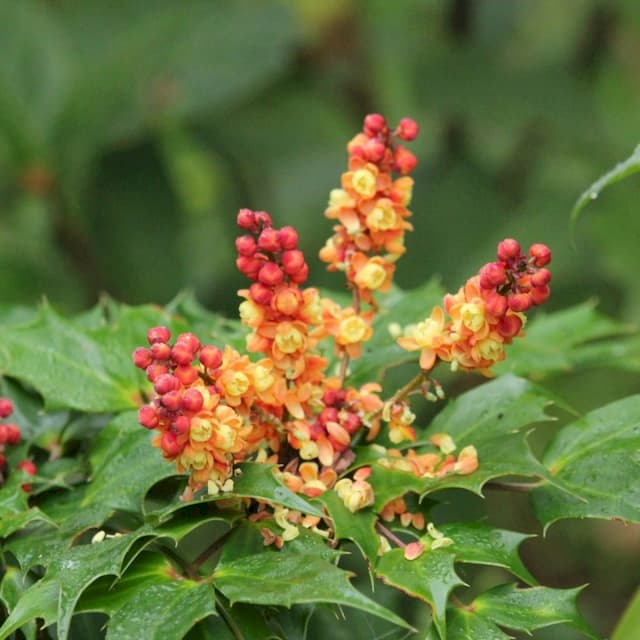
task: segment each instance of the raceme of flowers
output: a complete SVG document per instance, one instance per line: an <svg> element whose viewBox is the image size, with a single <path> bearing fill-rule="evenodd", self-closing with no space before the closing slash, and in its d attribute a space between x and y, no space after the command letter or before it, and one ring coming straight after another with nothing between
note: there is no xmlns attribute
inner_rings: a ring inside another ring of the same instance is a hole
<svg viewBox="0 0 640 640"><path fill-rule="evenodd" d="M349 362L360 356L363 344L373 336L373 320L378 309L376 296L390 289L397 259L405 252L404 233L412 229L409 210L413 181L409 176L418 160L402 143L417 138L418 125L406 117L392 130L380 114L367 115L362 131L348 143L349 164L339 188L332 190L325 216L334 221L333 234L319 253L329 270L343 273L352 296L351 304L343 306L306 285L309 269L293 226L275 227L268 212L243 209L238 212L237 267L248 279L248 287L239 291L241 321L248 329L245 354L227 346L204 345L193 333L182 333L173 340L167 327L152 327L147 336L149 347L138 347L132 356L136 366L145 371L154 391L151 401L139 409L139 422L157 433L152 442L179 471L189 474L188 496L203 488L211 494L233 491L235 465L246 460L273 465L282 482L293 491L313 498L333 489L352 513L373 506L376 497L369 480L376 466L358 466L352 445L362 439L373 441L383 435L394 444L415 441L414 415L407 397L418 392L435 401L445 394L429 373L440 360L455 368L489 374L491 366L505 357L504 347L522 333L526 311L549 297L549 248L535 243L525 256L516 240L507 239L498 244L497 260L486 265L455 294L445 296L442 307L435 307L427 319L407 327L397 341L404 349L420 352L418 376L389 399L382 399L380 385L373 381L358 387L348 385ZM441 478L449 474L470 474L479 466L474 446L459 450L447 434L432 435L433 450L426 453L384 448L376 464L424 478ZM277 528L263 528L264 543L279 546L296 536L300 525L330 536L330 523L277 506L258 503L250 519L275 521ZM421 512L411 513L401 498L383 507L379 517L422 529L426 526ZM424 546L406 545L405 557L418 557ZM449 544L430 532L436 546ZM340 363L334 374L331 356Z"/></svg>

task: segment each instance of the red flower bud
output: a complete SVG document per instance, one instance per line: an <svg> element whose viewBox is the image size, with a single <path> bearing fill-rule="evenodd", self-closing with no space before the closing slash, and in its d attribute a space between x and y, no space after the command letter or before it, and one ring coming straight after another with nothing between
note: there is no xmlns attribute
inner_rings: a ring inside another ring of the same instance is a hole
<svg viewBox="0 0 640 640"><path fill-rule="evenodd" d="M21 434L20 429L18 425L14 423L8 423L3 425L6 429L6 443L10 445L15 445L19 443L21 438Z"/></svg>
<svg viewBox="0 0 640 640"><path fill-rule="evenodd" d="M182 408L182 394L178 391L174 390L168 392L161 396L160 401L165 408L171 411L176 411Z"/></svg>
<svg viewBox="0 0 640 640"><path fill-rule="evenodd" d="M401 145L394 150L394 168L399 172L404 175L411 173L417 164L417 159L415 155L404 147Z"/></svg>
<svg viewBox="0 0 640 640"><path fill-rule="evenodd" d="M171 333L168 327L160 326L149 329L147 333L147 339L150 345L159 342L168 342L171 337Z"/></svg>
<svg viewBox="0 0 640 640"><path fill-rule="evenodd" d="M532 302L535 305L539 305L543 303L547 300L550 295L550 288L546 284L541 286L536 286L532 288L529 294Z"/></svg>
<svg viewBox="0 0 640 640"><path fill-rule="evenodd" d="M302 251L296 249L282 252L281 261L284 271L289 275L296 273L305 263L304 255Z"/></svg>
<svg viewBox="0 0 640 640"><path fill-rule="evenodd" d="M252 280L256 280L260 269L264 265L264 260L256 257L251 257L240 255L236 260L236 265L239 271Z"/></svg>
<svg viewBox="0 0 640 640"><path fill-rule="evenodd" d="M507 298L505 296L501 295L494 291L493 291L483 295L485 303L485 309L488 314L495 317L500 317L504 315L507 310L508 306Z"/></svg>
<svg viewBox="0 0 640 640"><path fill-rule="evenodd" d="M508 305L511 310L515 312L524 312L528 310L532 305L532 301L529 293L518 293L508 296Z"/></svg>
<svg viewBox="0 0 640 640"><path fill-rule="evenodd" d="M542 268L535 273L531 276L531 282L533 286L538 287L546 285L551 281L552 274L548 269Z"/></svg>
<svg viewBox="0 0 640 640"><path fill-rule="evenodd" d="M148 429L154 429L159 423L159 418L155 408L150 405L145 405L138 410L138 420L140 424L144 427Z"/></svg>
<svg viewBox="0 0 640 640"><path fill-rule="evenodd" d="M204 345L200 352L200 362L208 369L216 369L222 364L222 351L217 347L210 345Z"/></svg>
<svg viewBox="0 0 640 640"><path fill-rule="evenodd" d="M163 433L161 440L160 445L166 457L170 458L174 458L181 453L182 447L178 444L177 439L175 434L170 431L167 431Z"/></svg>
<svg viewBox="0 0 640 640"><path fill-rule="evenodd" d="M480 279L480 287L484 289L493 289L508 282L505 269L503 263L499 262L493 262L485 265L481 268L479 273Z"/></svg>
<svg viewBox="0 0 640 640"><path fill-rule="evenodd" d="M154 390L160 395L166 394L171 391L176 391L181 388L181 384L179 379L175 376L171 374L168 373L161 375L155 380L154 385Z"/></svg>
<svg viewBox="0 0 640 640"><path fill-rule="evenodd" d="M177 436L183 435L189 432L190 426L191 421L189 417L185 415L181 415L176 417L172 424L170 428L172 432Z"/></svg>
<svg viewBox="0 0 640 640"><path fill-rule="evenodd" d="M184 365L181 365L175 368L174 373L175 376L180 382L183 386L188 386L192 384L197 380L198 376L198 370L194 367L188 364Z"/></svg>
<svg viewBox="0 0 640 640"><path fill-rule="evenodd" d="M275 262L267 262L261 268L258 275L258 280L263 284L269 286L274 286L279 284L284 280L284 275L282 271Z"/></svg>
<svg viewBox="0 0 640 640"><path fill-rule="evenodd" d="M273 227L265 227L259 236L257 244L260 249L264 251L277 252L281 250L278 233Z"/></svg>
<svg viewBox="0 0 640 640"><path fill-rule="evenodd" d="M318 419L321 424L325 425L329 422L338 422L339 418L338 417L338 410L334 407L327 407L319 414Z"/></svg>
<svg viewBox="0 0 640 640"><path fill-rule="evenodd" d="M256 223L255 217L255 213L249 209L244 208L239 211L237 218L237 224L240 228L253 231Z"/></svg>
<svg viewBox="0 0 640 640"><path fill-rule="evenodd" d="M372 138L362 149L364 158L368 161L374 163L379 163L384 158L386 150L386 145L382 141Z"/></svg>
<svg viewBox="0 0 640 640"><path fill-rule="evenodd" d="M497 249L497 256L499 260L506 262L512 259L519 257L521 250L520 244L515 239L507 238L499 243Z"/></svg>
<svg viewBox="0 0 640 640"><path fill-rule="evenodd" d="M303 284L307 280L309 272L309 267L305 262L296 273L289 274L289 276L291 281L296 284Z"/></svg>
<svg viewBox="0 0 640 640"><path fill-rule="evenodd" d="M353 413L348 413L345 419L341 423L345 430L351 434L355 433L360 427L362 423L361 418L357 414Z"/></svg>
<svg viewBox="0 0 640 640"><path fill-rule="evenodd" d="M13 412L14 408L11 400L3 396L0 400L0 418L5 418L9 416Z"/></svg>
<svg viewBox="0 0 640 640"><path fill-rule="evenodd" d="M259 282L255 282L249 289L249 295L252 300L258 304L265 306L270 305L273 294L272 289Z"/></svg>
<svg viewBox="0 0 640 640"><path fill-rule="evenodd" d="M256 211L255 216L256 224L262 227L272 227L272 221L271 217L267 212L261 211Z"/></svg>
<svg viewBox="0 0 640 640"><path fill-rule="evenodd" d="M183 410L196 413L202 408L204 400L201 392L196 389L189 389L183 395L182 404Z"/></svg>
<svg viewBox="0 0 640 640"><path fill-rule="evenodd" d="M176 343L171 349L171 358L179 365L190 365L194 357L194 353L187 343Z"/></svg>
<svg viewBox="0 0 640 640"><path fill-rule="evenodd" d="M0 424L0 446L4 446L7 442L8 436L8 432L7 428L5 424Z"/></svg>
<svg viewBox="0 0 640 640"><path fill-rule="evenodd" d="M373 114L368 114L364 119L364 131L366 135L370 137L374 137L383 132L386 128L386 121L384 117L380 114L375 113Z"/></svg>
<svg viewBox="0 0 640 640"><path fill-rule="evenodd" d="M146 348L142 347L137 347L134 351L132 355L133 362L136 367L140 369L144 370L152 363L153 359L150 350ZM0 417L5 417L2 414L2 409L0 406Z"/></svg>
<svg viewBox="0 0 640 640"><path fill-rule="evenodd" d="M146 370L147 379L153 383L159 377L164 374L168 373L168 367L164 365L156 364L151 364Z"/></svg>
<svg viewBox="0 0 640 640"><path fill-rule="evenodd" d="M184 344L188 346L194 354L200 349L201 344L199 339L193 333L187 332L179 335L176 341L176 344Z"/></svg>
<svg viewBox="0 0 640 640"><path fill-rule="evenodd" d="M539 243L531 245L529 249L529 254L533 259L534 265L538 267L543 267L547 265L551 260L551 251L547 245Z"/></svg>
<svg viewBox="0 0 640 640"><path fill-rule="evenodd" d="M522 328L523 323L520 317L514 314L505 315L500 321L498 325L498 331L503 337L508 338L516 336Z"/></svg>
<svg viewBox="0 0 640 640"><path fill-rule="evenodd" d="M257 247L255 239L250 235L244 235L239 237L235 239L235 244L237 252L242 256L251 257L255 254Z"/></svg>
<svg viewBox="0 0 640 640"><path fill-rule="evenodd" d="M280 246L282 250L289 250L297 248L299 238L297 232L295 228L291 226L286 226L281 228L278 232L278 239Z"/></svg>
<svg viewBox="0 0 640 640"><path fill-rule="evenodd" d="M417 136L419 132L419 127L415 120L411 118L406 117L401 119L395 133L401 139L406 141L410 141L414 140Z"/></svg>
<svg viewBox="0 0 640 640"><path fill-rule="evenodd" d="M163 342L159 342L152 345L149 351L152 358L157 361L160 360L168 360L171 354L171 348L169 344Z"/></svg>
<svg viewBox="0 0 640 640"><path fill-rule="evenodd" d="M18 469L22 469L24 471L29 475L36 475L37 471L36 465L30 460L23 460L16 465Z"/></svg>

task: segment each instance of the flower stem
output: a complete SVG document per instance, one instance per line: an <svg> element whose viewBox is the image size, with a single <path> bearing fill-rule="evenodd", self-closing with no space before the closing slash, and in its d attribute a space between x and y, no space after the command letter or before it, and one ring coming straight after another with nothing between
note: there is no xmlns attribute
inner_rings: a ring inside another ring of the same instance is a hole
<svg viewBox="0 0 640 640"><path fill-rule="evenodd" d="M375 526L378 531L388 539L399 547L404 548L407 546L403 541L394 534L385 526L381 522L377 521Z"/></svg>

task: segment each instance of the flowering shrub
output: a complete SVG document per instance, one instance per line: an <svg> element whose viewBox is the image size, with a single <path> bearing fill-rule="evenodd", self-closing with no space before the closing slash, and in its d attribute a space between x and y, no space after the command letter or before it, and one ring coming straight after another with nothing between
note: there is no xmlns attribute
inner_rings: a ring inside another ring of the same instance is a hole
<svg viewBox="0 0 640 640"><path fill-rule="evenodd" d="M8 615L0 630L0 640L19 631L28 638L55 624L57 637L82 636L72 622L74 614L98 634L107 615L107 638L180 638L188 634L239 638L314 637L309 620L341 625L324 616L321 603L358 610L377 620L389 637L410 637L417 631L431 639L508 638L505 628L526 632L562 622L595 639L574 604L580 589L540 587L520 558L517 547L529 536L473 520L448 520L439 510L438 493L449 488L451 502L464 491L480 494L495 487L530 491L535 514L545 527L565 516L640 519L638 504L608 498L638 489L628 446L638 447L639 397L623 398L560 429L541 459L532 454L524 434L549 418L544 409L557 399L550 391L514 374L544 376L558 366L547 359L550 333L569 364L578 367L592 338L615 337L598 343L601 357L624 348L616 326L585 305L528 322L526 313L549 298L551 252L545 244L533 243L525 253L512 237L499 242L495 256L454 293L443 294L434 283L407 294L392 285L396 263L405 251L416 157L402 143L416 139L419 125L405 117L393 130L381 115L371 114L348 146L348 168L331 194L325 216L334 222L333 234L319 252L328 269L344 276L349 297L329 295L307 285L309 268L293 226L275 227L268 212L243 209L238 213L237 266L250 284L240 291L240 323L223 320L182 296L164 310L153 307L129 308L109 301L92 313L66 322L47 306L25 324L6 324L0 331L4 380L0 416L5 419L15 409L26 438L19 447L20 429L13 424L0 424L0 463L4 470L0 507L5 566L0 595ZM340 566L345 550L362 557L362 570L391 588L369 596L349 581L352 574ZM466 570L469 563L501 567L512 579L480 593ZM493 379L447 401L444 390L470 371ZM411 362L407 381L393 385L385 375L391 366ZM408 623L405 599L421 602L430 615ZM5 446L14 445L16 462L12 467L5 460ZM427 427L423 415L431 402L437 410ZM135 347L131 367L128 353L146 332L147 345ZM447 384L433 377L439 366Z"/></svg>

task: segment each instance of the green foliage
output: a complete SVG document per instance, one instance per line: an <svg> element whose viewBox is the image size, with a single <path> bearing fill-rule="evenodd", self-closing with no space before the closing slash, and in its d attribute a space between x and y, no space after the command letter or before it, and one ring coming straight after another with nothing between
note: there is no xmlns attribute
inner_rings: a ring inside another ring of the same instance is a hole
<svg viewBox="0 0 640 640"><path fill-rule="evenodd" d="M205 624L221 625L237 635L240 606L249 606L262 633L277 633L260 606L286 608L321 603L352 607L401 626L410 626L392 610L364 594L349 581L351 574L335 565L342 562L317 534L308 531L279 551L264 546L258 526L247 527L241 500L251 498L321 517L325 508L334 525L336 541L354 542L368 562L372 576L427 603L433 614L433 638L507 637L499 627L529 631L561 621L595 637L578 616L574 603L579 590L519 589L506 585L478 594L468 607L451 606L450 593L463 594L465 587L455 565L495 566L503 569L530 586L537 583L519 556L518 546L531 535L472 521L442 522L438 531L453 541L450 547L429 550L432 539L425 534L426 551L415 560L406 560L400 548L379 557L375 510L408 492L437 499L441 490L481 492L496 482L508 487L512 476L530 479L535 512L546 526L560 517L620 518L638 522L636 459L628 452L640 449L637 431L638 397L623 398L560 429L540 460L527 445L531 428L548 422L547 407L562 402L543 387L506 374L450 399L429 425L423 439L411 445L419 452L433 450L428 438L433 433L448 433L460 448L472 443L479 451L480 468L472 475L424 479L379 464L386 457L370 444L357 449L357 465L371 464L376 506L352 514L332 491L311 502L281 486L268 465L244 463L231 493L180 502L174 488L160 499L159 488L181 480L149 445L149 433L140 427L125 401L145 389L138 377L115 365L114 355L130 350L144 324L162 319L179 327L208 322L210 334L226 336L223 322L184 298L168 310L119 307L113 303L68 321L46 306L28 324L4 325L6 372L14 382L4 386L26 423L31 453L40 458L48 445L60 461L78 458L82 463L64 477L52 461L39 467L31 500L18 486L26 477L15 473L0 491L2 533L7 561L0 594L9 616L0 630L1 639L19 630L33 638L35 619L56 625L59 638L73 637L70 621L75 614L97 612L108 615L107 637L145 637L183 637L193 626L195 634ZM587 341L628 334L628 329L596 313L590 305L547 315L532 322L529 350L513 353L513 366L518 372L543 375L565 368L553 363L543 370L544 354L557 341L574 369L584 365L585 359L571 355ZM397 294L384 322L400 319L424 305L424 290ZM77 429L65 439L79 409L90 412L110 409L100 428ZM21 354L29 341L33 350L46 349L47 358L26 365ZM81 393L74 392L76 369L91 368ZM223 551L201 564L194 559L211 545ZM81 358L64 373L71 342ZM46 413L35 412L34 388L41 394ZM414 539L417 533L395 527L396 534ZM567 343L571 318L577 328ZM420 508L429 519L429 499ZM104 539L90 543L99 530Z"/></svg>

